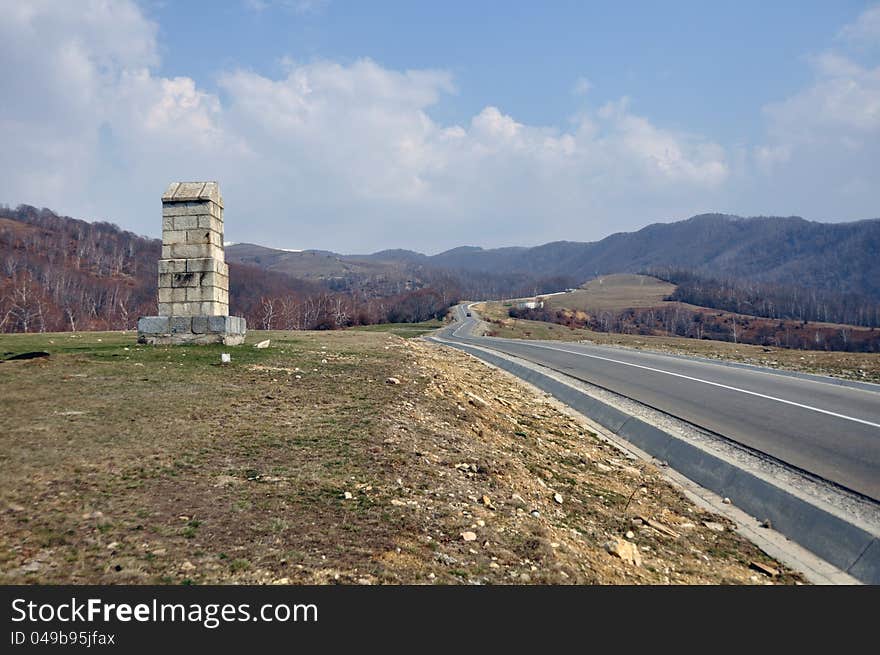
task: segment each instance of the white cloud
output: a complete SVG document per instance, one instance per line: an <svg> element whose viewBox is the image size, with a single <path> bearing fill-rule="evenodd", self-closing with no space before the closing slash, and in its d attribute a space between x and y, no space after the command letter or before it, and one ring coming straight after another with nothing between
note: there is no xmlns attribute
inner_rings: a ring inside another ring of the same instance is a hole
<svg viewBox="0 0 880 655"><path fill-rule="evenodd" d="M277 205L294 207L292 214L317 212L323 215L322 229L335 224L337 244L348 233L363 232L363 222L371 222L372 247L400 243L430 248L430 238L440 247L465 241L496 242L500 239L534 242L576 234L599 235L607 231L606 223L585 219L588 212L607 220L620 220L679 202L675 193L699 195L719 185L728 174L721 147L691 136L670 133L629 112L626 101L581 122L573 132L523 124L494 106L484 108L465 125L442 126L427 114L440 95L453 87L448 75L441 72L394 72L366 59L346 67L329 61L291 66L286 77L276 81L252 72L239 71L225 76L220 83L229 102L223 119L240 134L245 134L259 161L250 170L263 170L268 180L284 179L273 196Z"/></svg>
<svg viewBox="0 0 880 655"><path fill-rule="evenodd" d="M750 189L753 208L762 203L762 212L801 213L823 218L869 218L877 215L876 190L880 185L880 102L880 67L863 66L853 55L838 49L821 53L808 59L814 73L813 80L808 86L787 98L764 107L767 129L766 142L754 148L755 187ZM854 23L843 28L839 34L841 40L863 43L870 38L880 44L879 8L866 10ZM788 202L787 211L782 202Z"/></svg>
<svg viewBox="0 0 880 655"><path fill-rule="evenodd" d="M0 56L18 66L2 68L0 86L14 90L15 101L0 105L0 134L8 146L0 160L0 201L42 204L74 215L107 218L144 233L158 234L156 198L170 179L219 179L227 202L228 235L238 240L288 243L347 250L365 250L391 246L413 246L431 250L466 242L540 242L555 238L599 237L614 227L635 227L647 217L684 212L724 181L728 173L723 148L707 140L668 131L631 112L627 98L580 117L571 131L524 124L495 106L487 106L464 125L441 125L428 113L443 95L456 92L450 73L436 70L394 71L366 59L347 64L330 61L285 62L285 75L274 79L245 69L220 72L222 99L187 77L167 78L157 74L156 27L130 2L95 1L77 12L71 5L23 4L1 1Z"/></svg>
<svg viewBox="0 0 880 655"><path fill-rule="evenodd" d="M572 88L572 93L577 96L585 96L593 87L592 83L587 78L582 76L577 79L574 84Z"/></svg>
<svg viewBox="0 0 880 655"><path fill-rule="evenodd" d="M498 108L490 106L485 108L471 120L472 131L471 133L474 138L480 139L489 144L498 145L515 140L518 136L522 135L524 125L516 122L512 117L502 114Z"/></svg>
<svg viewBox="0 0 880 655"><path fill-rule="evenodd" d="M30 199L59 204L69 193L76 207L82 207L77 196L91 183L90 174L98 164L100 130L110 108L116 103L115 92L123 75L158 63L155 47L156 26L146 20L135 5L94 0L76 3L22 2L2 0L0 4L0 86L3 90L3 99L0 103L0 139L3 143L0 195L7 202Z"/></svg>
<svg viewBox="0 0 880 655"><path fill-rule="evenodd" d="M612 126L612 135L604 138L605 144L613 150L617 156L629 166L637 166L643 170L646 182L663 184L674 182L712 188L727 179L728 170L723 149L716 144L697 138L662 130L643 118L629 112L629 98L624 98L616 103L608 103L600 109L599 116Z"/></svg>
<svg viewBox="0 0 880 655"><path fill-rule="evenodd" d="M271 7L276 7L293 12L297 14L317 13L329 4L329 0L243 0L245 8L258 13L265 11Z"/></svg>
<svg viewBox="0 0 880 655"><path fill-rule="evenodd" d="M171 179L218 179L227 203L227 238L356 252L401 246L432 251L459 244L539 243L555 239L590 239L664 218L681 218L705 209L849 218L876 214L875 189L879 187L880 72L836 51L813 57L814 81L798 93L766 107L767 137L755 147L727 149L703 136L665 129L639 113L627 96L581 112L566 129L529 124L491 103L462 124L443 124L431 117L432 109L444 95L456 92L452 75L442 70L393 71L371 60L287 62L278 78L243 69L218 71L219 96L187 76L165 77L158 73L157 29L131 2L94 0L87 5L0 2L0 88L8 90L0 107L0 202L41 204L75 216L110 219L142 233L159 234L157 197ZM575 87L588 92L584 78Z"/></svg>
<svg viewBox="0 0 880 655"><path fill-rule="evenodd" d="M880 67L872 69L863 68L855 62L838 54L826 53L812 60L817 76L810 87L783 101L769 105L765 109L770 121L770 130L773 135L797 141L832 140L847 139L857 134L867 135L875 133L880 129Z"/></svg>
<svg viewBox="0 0 880 655"><path fill-rule="evenodd" d="M869 8L862 13L854 23L844 26L838 34L838 39L858 45L880 45L880 4Z"/></svg>

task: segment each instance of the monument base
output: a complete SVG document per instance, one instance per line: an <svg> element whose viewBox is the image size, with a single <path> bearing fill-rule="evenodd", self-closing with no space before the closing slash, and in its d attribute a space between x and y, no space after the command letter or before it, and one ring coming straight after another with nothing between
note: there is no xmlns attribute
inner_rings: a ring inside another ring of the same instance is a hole
<svg viewBox="0 0 880 655"><path fill-rule="evenodd" d="M246 334L246 322L244 318L233 316L151 316L138 318L138 343L156 345L201 344L222 344L230 346L239 345L244 342Z"/></svg>

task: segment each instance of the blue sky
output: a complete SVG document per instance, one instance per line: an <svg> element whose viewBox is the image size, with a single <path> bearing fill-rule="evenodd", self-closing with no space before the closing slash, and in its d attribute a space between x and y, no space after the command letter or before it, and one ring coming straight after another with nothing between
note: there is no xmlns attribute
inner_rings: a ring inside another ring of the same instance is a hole
<svg viewBox="0 0 880 655"><path fill-rule="evenodd" d="M470 2L402 2L230 3L218 8L216 2L192 2L144 5L158 21L164 73L171 75L191 75L210 88L219 69L240 66L268 75L278 74L282 57L303 61L319 58L350 62L366 56L391 69L446 69L454 74L457 93L447 95L430 113L445 123L465 122L487 105L498 105L525 123L564 126L581 105L629 96L640 110L658 122L685 130L708 132L725 141L752 140L761 137L761 106L803 88L811 76L804 58L834 46L837 28L853 21L871 4L861 1L768 2ZM581 77L592 85L585 98L571 92Z"/></svg>
<svg viewBox="0 0 880 655"><path fill-rule="evenodd" d="M290 247L316 247L349 252L402 246L432 252L455 245L530 245L557 239L587 240L708 210L750 214L796 214L819 220L850 220L880 216L876 201L880 150L880 7L872 2L545 2L342 2L338 0L236 0L228 2L93 1L78 3L0 0L0 61L6 59L0 82L16 99L0 109L0 134L10 146L0 156L0 202L44 205L78 217L111 220L138 232L158 235L156 199L170 179L219 179L227 201L227 238Z"/></svg>

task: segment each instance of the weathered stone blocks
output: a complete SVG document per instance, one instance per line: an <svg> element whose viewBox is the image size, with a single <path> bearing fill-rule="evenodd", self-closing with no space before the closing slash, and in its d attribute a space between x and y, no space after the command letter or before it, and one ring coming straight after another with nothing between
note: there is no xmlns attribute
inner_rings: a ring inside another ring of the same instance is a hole
<svg viewBox="0 0 880 655"><path fill-rule="evenodd" d="M244 319L228 316L229 298L228 292L229 282L223 243L223 203L217 182L177 182L170 185L163 196L163 236L162 253L158 268L158 301L159 317L145 317L139 321L139 340L148 343L208 343L221 341L229 345L242 342L246 331Z"/></svg>
<svg viewBox="0 0 880 655"><path fill-rule="evenodd" d="M141 332L153 334L164 334L170 332L170 324L169 317L165 316L153 316L151 317L141 317L138 321L138 331Z"/></svg>
<svg viewBox="0 0 880 655"><path fill-rule="evenodd" d="M187 333L191 331L192 318L187 316L170 316L170 330L171 334Z"/></svg>
<svg viewBox="0 0 880 655"><path fill-rule="evenodd" d="M212 316L208 318L208 327L209 331L220 332L225 331L237 332L245 329L245 322L243 318L234 316Z"/></svg>
<svg viewBox="0 0 880 655"><path fill-rule="evenodd" d="M142 343L158 345L171 345L185 343L199 344L220 343L227 345L238 345L244 342L246 334L246 327L243 317L194 316L192 317L143 317L138 321L139 339ZM152 320L163 319L165 323ZM222 319L213 322L210 319Z"/></svg>
<svg viewBox="0 0 880 655"><path fill-rule="evenodd" d="M228 274L223 247L222 199L216 182L196 183L171 183L162 198L163 206L163 243L159 271L159 290L160 314L193 316L207 312L223 315L228 314ZM208 277L205 272L220 273Z"/></svg>
<svg viewBox="0 0 880 655"><path fill-rule="evenodd" d="M159 274L168 273L183 272L187 270L187 260L183 259L160 259L158 265Z"/></svg>
<svg viewBox="0 0 880 655"><path fill-rule="evenodd" d="M191 327L192 332L196 334L203 334L208 332L208 316L197 316L193 317Z"/></svg>
<svg viewBox="0 0 880 655"><path fill-rule="evenodd" d="M184 241L179 243L174 243L162 246L162 259L184 259L207 258L223 261L224 256L223 248L212 243L188 243ZM171 231L171 234L182 233L178 231Z"/></svg>

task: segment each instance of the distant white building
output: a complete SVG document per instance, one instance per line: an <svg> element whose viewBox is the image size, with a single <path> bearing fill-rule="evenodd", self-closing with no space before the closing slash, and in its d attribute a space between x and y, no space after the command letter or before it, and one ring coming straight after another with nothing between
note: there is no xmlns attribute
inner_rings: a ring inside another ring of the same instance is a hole
<svg viewBox="0 0 880 655"><path fill-rule="evenodd" d="M517 309L534 309L543 308L544 304L543 300L540 301L536 300L534 301L530 301L520 302L516 304Z"/></svg>

